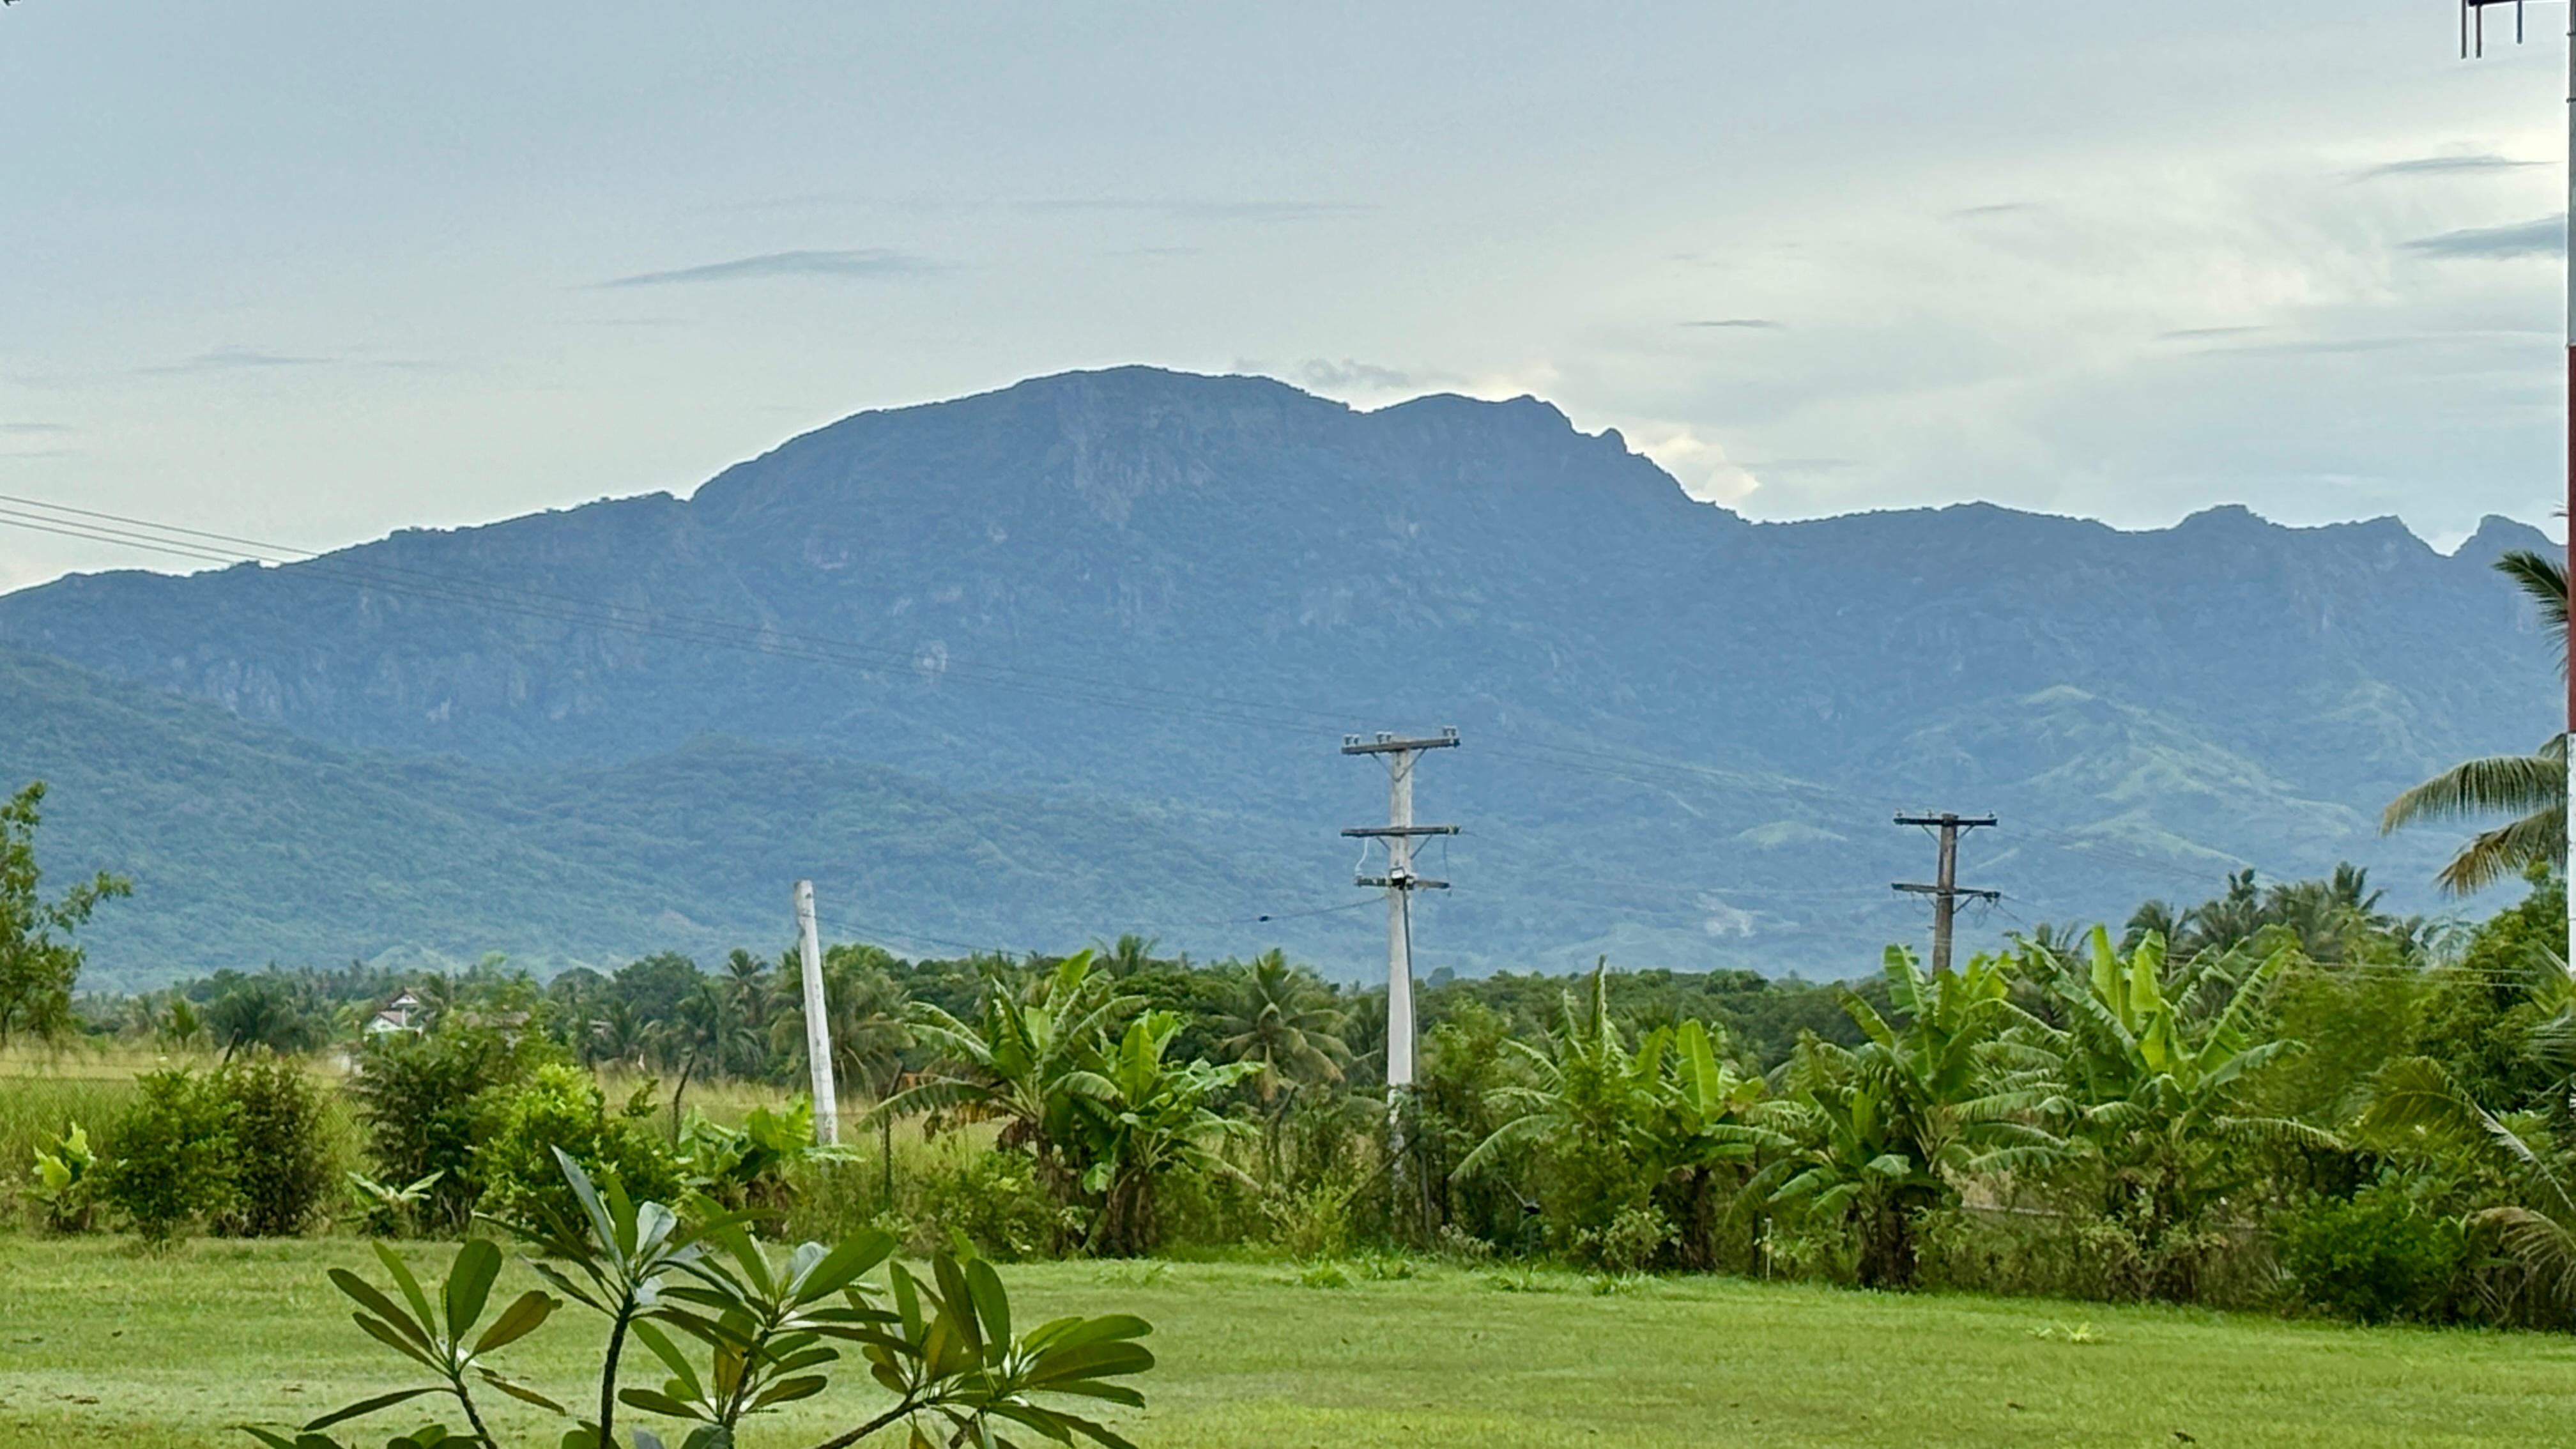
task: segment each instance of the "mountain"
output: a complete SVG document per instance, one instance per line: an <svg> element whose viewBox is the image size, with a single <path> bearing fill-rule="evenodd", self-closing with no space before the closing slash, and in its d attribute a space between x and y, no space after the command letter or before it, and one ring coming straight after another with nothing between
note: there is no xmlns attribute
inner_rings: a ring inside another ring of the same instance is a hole
<svg viewBox="0 0 2576 1449"><path fill-rule="evenodd" d="M104 905L82 938L91 948L87 985L134 989L213 966L368 961L459 962L495 951L542 971L574 964L613 965L646 949L684 949L710 961L737 944L773 953L792 941L785 881L813 876L840 936L867 934L851 903L876 897L907 902L911 949L993 949L1082 929L1031 905L1067 891L1117 921L1175 908L1219 913L1258 870L1226 853L1119 860L1106 843L1200 829L1205 822L1169 810L949 791L884 769L707 736L652 758L544 775L311 743L197 701L91 675L53 659L0 650L0 696L10 704L5 774L48 781L39 863L63 880L107 868L137 880L136 899Z"/></svg>
<svg viewBox="0 0 2576 1449"><path fill-rule="evenodd" d="M2417 907L2443 836L2376 837L2376 811L2394 791L2464 754L2529 748L2555 727L2550 653L2489 561L2541 536L2500 519L2445 557L2390 520L2290 530L2228 507L2150 533L1976 505L1762 525L1694 500L1614 433L1584 434L1546 403L1431 397L1366 413L1267 380L1123 369L1039 379L978 398L856 415L726 471L685 499L651 494L452 532L413 531L288 567L78 576L0 598L0 643L76 667L51 684L13 673L9 694L196 701L192 726L125 734L91 807L142 835L179 802L144 786L193 729L252 729L265 759L313 749L319 774L503 829L526 882L588 881L585 925L475 889L392 922L332 900L244 900L257 860L172 879L158 910L234 924L202 939L294 941L271 955L415 948L453 954L503 936L551 960L773 939L789 872L813 873L859 931L917 950L944 936L1047 948L1133 928L1201 954L1287 942L1343 976L1366 975L1380 949L1338 828L1381 818L1377 765L1338 754L1344 733L1457 725L1466 744L1422 765L1422 817L1464 823L1416 930L1424 965L1564 964L1606 950L1637 963L1850 974L1921 919L1885 882L1924 875L1930 851L1888 820L1898 807L1999 812L2004 826L1970 837L1963 879L2009 892L1986 936L2024 920L2122 914L2145 894L2199 898L2239 863L2290 876L2357 858ZM476 860L435 830L381 846L422 881ZM219 959L177 942L120 944L99 953L139 976ZM25 741L0 740L0 771L39 772Z"/></svg>

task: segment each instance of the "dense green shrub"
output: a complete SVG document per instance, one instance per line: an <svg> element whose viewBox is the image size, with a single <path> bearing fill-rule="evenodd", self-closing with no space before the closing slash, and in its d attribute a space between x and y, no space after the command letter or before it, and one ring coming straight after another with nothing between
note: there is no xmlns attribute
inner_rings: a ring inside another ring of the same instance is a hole
<svg viewBox="0 0 2576 1449"><path fill-rule="evenodd" d="M927 1176L918 1184L917 1205L912 1205L913 1242L924 1250L960 1235L982 1253L998 1259L1020 1259L1063 1252L1079 1240L1086 1223L1079 1209L1063 1207L1039 1185L1030 1159L1018 1153L982 1151L965 1154L951 1171Z"/></svg>
<svg viewBox="0 0 2576 1449"><path fill-rule="evenodd" d="M559 1149L596 1179L614 1178L636 1199L674 1200L683 1178L675 1152L648 1124L654 1112L649 1083L613 1113L596 1079L586 1069L552 1062L538 1068L526 1083L495 1088L483 1103L482 1139L473 1156L482 1187L479 1211L511 1222L539 1220L548 1209L568 1220L580 1209L553 1154Z"/></svg>
<svg viewBox="0 0 2576 1449"><path fill-rule="evenodd" d="M2456 1220L2429 1212L2412 1202L2399 1183L2375 1184L2345 1201L2319 1200L2279 1224L2280 1259L2303 1301L2324 1311L2370 1324L2406 1319L2444 1320L2454 1316L2451 1298L2470 1255L2464 1231Z"/></svg>
<svg viewBox="0 0 2576 1449"><path fill-rule="evenodd" d="M353 1089L377 1178L392 1184L411 1184L435 1177L416 1212L422 1228L435 1232L462 1231L483 1193L484 1183L474 1149L494 1092L527 1080L540 1064L559 1059L559 1050L537 1033L451 1020L426 1034L395 1033L373 1039L361 1050Z"/></svg>
<svg viewBox="0 0 2576 1449"><path fill-rule="evenodd" d="M216 1221L217 1230L229 1235L266 1237L291 1236L303 1230L313 1216L334 1176L324 1132L324 1099L300 1065L270 1054L257 1053L233 1059L217 1072L213 1087L233 1104L236 1200Z"/></svg>
<svg viewBox="0 0 2576 1449"><path fill-rule="evenodd" d="M98 1196L149 1242L162 1242L178 1235L198 1220L234 1211L239 1201L237 1129L241 1110L217 1079L181 1068L156 1071L137 1078L137 1099L111 1126L104 1141L98 1173Z"/></svg>

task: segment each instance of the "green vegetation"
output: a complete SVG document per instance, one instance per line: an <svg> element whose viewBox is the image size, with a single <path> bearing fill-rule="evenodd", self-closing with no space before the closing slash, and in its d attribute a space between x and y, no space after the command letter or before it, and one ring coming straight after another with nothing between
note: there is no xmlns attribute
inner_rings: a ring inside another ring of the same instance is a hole
<svg viewBox="0 0 2576 1449"><path fill-rule="evenodd" d="M194 1172L310 1179L325 1156L350 1195L259 1223L329 1219L386 1234L461 1234L476 1217L566 1211L554 1152L664 1199L684 1192L780 1214L804 1237L883 1231L919 1254L962 1240L990 1258L1275 1252L1306 1259L1427 1250L1507 1264L1570 1264L1610 1274L1722 1272L1887 1288L1963 1289L2539 1328L2576 1321L2576 1125L2576 993L2550 956L2566 906L2555 877L2473 932L2383 915L2365 877L2261 886L2247 876L2199 906L2148 903L2120 934L2036 927L2010 950L1934 974L1897 949L1863 989L1598 969L1579 993L1562 980L1515 976L1426 987L1421 1071L1392 1152L1381 1083L1383 996L1337 990L1281 957L1199 966L1134 937L1062 958L905 961L870 947L833 947L824 972L842 1078L875 1099L842 1103L851 1143L824 1151L805 1143L801 1011L794 971L739 952L712 974L673 954L539 984L497 961L453 977L376 972L221 974L162 995L85 1002L98 1042L201 1043L224 1021L236 1063L208 1077L165 1071L115 1115L26 1122L21 1222L78 1219L38 1174L40 1149L61 1166L73 1126L95 1132L98 1225L169 1234L250 1231L244 1189ZM329 1111L306 1111L305 1155L201 1148L246 1140L229 1120L186 1127L182 1086L257 1083L271 1044L320 1040L347 1054L360 1151L327 1145Z"/></svg>
<svg viewBox="0 0 2576 1449"><path fill-rule="evenodd" d="M1032 1324L1066 1314L1140 1313L1156 1326L1148 1410L1104 1416L1146 1449L1408 1449L1431 1443L1563 1449L1595 1445L1927 1449L2078 1445L2173 1449L2176 1430L2231 1449L2335 1449L2360 1443L2458 1447L2555 1442L2576 1411L2576 1347L2525 1335L2301 1325L2188 1310L1939 1295L1896 1298L1721 1278L1669 1278L1602 1295L1594 1278L1543 1268L1522 1272L1420 1261L1406 1277L1369 1276L1351 1261L1338 1289L1296 1287L1289 1269L1266 1264L1029 1264L1004 1269L1015 1319ZM366 1247L344 1239L195 1244L140 1271L130 1255L104 1240L0 1240L0 1434L17 1449L242 1449L228 1423L319 1413L386 1385L387 1351L353 1331L322 1271L335 1266L383 1279ZM560 1399L595 1372L595 1336L551 1329L510 1348L510 1371ZM755 1424L744 1449L806 1449L869 1397L838 1389ZM514 1440L552 1421L542 1410L501 1399L492 1426ZM446 1273L454 1248L427 1244L402 1253L426 1282ZM547 1285L513 1262L493 1289L496 1303Z"/></svg>
<svg viewBox="0 0 2576 1449"><path fill-rule="evenodd" d="M100 901L131 893L131 882L103 871L49 902L40 895L41 874L33 846L46 786L34 781L0 806L0 1049L14 1038L51 1041L72 1029L72 995L85 953L67 938L85 924Z"/></svg>
<svg viewBox="0 0 2576 1449"><path fill-rule="evenodd" d="M2529 754L2468 760L2400 794L2383 812L2382 833L2410 824L2505 814L2511 818L2472 837L2443 869L2438 878L2446 892L2470 894L2536 866L2553 866L2563 871L2567 863L2567 737L2559 732ZM2530 599L2556 643L2562 677L2568 669L2569 582L2562 562L2530 550L2508 550L2494 564Z"/></svg>

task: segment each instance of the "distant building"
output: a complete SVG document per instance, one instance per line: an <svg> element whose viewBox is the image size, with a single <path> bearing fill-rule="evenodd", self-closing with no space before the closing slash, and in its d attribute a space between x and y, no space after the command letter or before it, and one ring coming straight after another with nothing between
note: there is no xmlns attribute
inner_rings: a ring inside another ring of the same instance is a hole
<svg viewBox="0 0 2576 1449"><path fill-rule="evenodd" d="M406 989L372 1017L365 1027L366 1034L372 1037L401 1032L418 1032L421 1028L414 1022L414 1016L424 1004L416 994Z"/></svg>

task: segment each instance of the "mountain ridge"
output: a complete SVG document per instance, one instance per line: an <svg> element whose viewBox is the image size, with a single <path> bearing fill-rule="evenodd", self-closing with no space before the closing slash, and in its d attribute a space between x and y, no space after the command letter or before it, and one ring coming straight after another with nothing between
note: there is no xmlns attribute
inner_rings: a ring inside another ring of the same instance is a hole
<svg viewBox="0 0 2576 1449"><path fill-rule="evenodd" d="M307 563L196 575L84 575L0 597L0 643L53 654L109 679L188 696L337 750L459 759L544 795L567 775L667 757L707 734L806 759L862 765L1048 818L1054 801L1186 817L1210 837L1253 840L1175 916L1261 915L1279 898L1349 890L1334 831L1381 808L1336 742L1347 731L1458 724L1469 742L1424 777L1425 815L1464 820L1457 898L1438 907L1462 967L1563 962L1605 943L1673 965L1741 964L1834 975L1915 926L1883 882L1921 871L1887 814L1927 802L2014 811L2044 836L1977 846L2028 902L2069 915L2123 911L2141 895L2215 891L2223 862L2302 874L2350 854L2421 906L2439 832L2379 840L2369 824L2388 794L2462 755L2525 748L2555 723L2549 649L2487 562L2508 547L2547 547L2536 529L2492 519L2447 556L2391 519L2293 529L2226 506L2151 531L1977 504L1764 523L1695 499L1615 432L1584 433L1550 404L1434 396L1363 412L1269 380L1129 368L1037 379L962 400L852 415L725 469L686 496L643 494L456 531L408 530ZM1022 929L1079 913L962 878L931 905ZM1367 971L1369 931L1353 917L1308 940L1343 975ZM1072 825L1080 854L1150 873L1155 846ZM1596 865L1581 888L1558 880L1569 856ZM671 889L733 892L710 870Z"/></svg>

